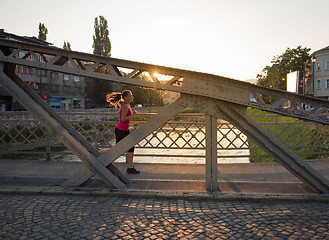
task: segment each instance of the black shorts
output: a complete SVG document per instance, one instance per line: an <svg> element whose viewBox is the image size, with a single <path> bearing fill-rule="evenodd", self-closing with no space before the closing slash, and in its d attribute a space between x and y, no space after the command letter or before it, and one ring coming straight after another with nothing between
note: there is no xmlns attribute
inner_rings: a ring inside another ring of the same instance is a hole
<svg viewBox="0 0 329 240"><path fill-rule="evenodd" d="M129 129L128 131L124 131L119 129L116 127L115 129L116 143L117 143L127 136L127 135L131 134L130 133ZM132 147L132 148L127 151L129 152L134 152L134 147Z"/></svg>

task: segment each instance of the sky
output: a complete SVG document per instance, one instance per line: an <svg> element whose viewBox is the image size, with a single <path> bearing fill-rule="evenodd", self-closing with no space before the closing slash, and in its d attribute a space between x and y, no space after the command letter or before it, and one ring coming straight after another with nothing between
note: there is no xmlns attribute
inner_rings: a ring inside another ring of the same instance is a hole
<svg viewBox="0 0 329 240"><path fill-rule="evenodd" d="M310 53L329 46L328 15L329 0L202 0L64 0L51 1L47 0L20 0L12 1L0 0L1 4L0 25L6 32L24 36L38 36L38 25L43 22L48 29L47 41L58 47L62 47L65 40L70 42L72 50L87 53L93 53L94 17L104 16L108 23L110 40L112 47L112 57L122 59L171 67L214 74L239 80L255 79L265 66L271 65L271 60L276 56L280 55L288 48L295 48L300 45L311 49Z"/></svg>

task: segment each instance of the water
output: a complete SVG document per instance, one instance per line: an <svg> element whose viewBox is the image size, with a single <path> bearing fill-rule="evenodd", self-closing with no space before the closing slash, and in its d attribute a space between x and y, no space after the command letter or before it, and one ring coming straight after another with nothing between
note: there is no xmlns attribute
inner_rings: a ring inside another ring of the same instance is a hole
<svg viewBox="0 0 329 240"><path fill-rule="evenodd" d="M147 149L135 148L134 163L150 163L173 164L205 164L205 150L173 149ZM235 157L241 155L249 155L249 150L238 150L217 150L218 156L231 156L229 157L218 157L217 162L221 164L238 163L249 163L249 157ZM80 161L80 159L74 155L52 155L52 160L76 161ZM125 154L119 158L114 162L126 162ZM154 156L138 156L142 154L145 155L156 155ZM167 156L169 155L176 155L174 156ZM155 156L160 155L162 156Z"/></svg>
<svg viewBox="0 0 329 240"><path fill-rule="evenodd" d="M205 164L205 128L192 128L194 127L184 128L175 127L174 129L170 127L165 127L158 131L151 134L139 143L140 148L135 148L135 152L134 163L152 163L175 164ZM221 128L218 132L217 139L219 139L219 146L217 152L217 162L221 164L230 163L249 163L249 157L244 157L250 154L247 144L247 137L237 129ZM80 161L76 156L66 155L64 159L60 160L73 161ZM115 139L108 139L107 144L112 147L115 143ZM121 156L115 162L126 162L125 156ZM105 144L100 142L98 144L100 145ZM157 146L164 147L159 149ZM146 156L139 156L141 155L148 155Z"/></svg>

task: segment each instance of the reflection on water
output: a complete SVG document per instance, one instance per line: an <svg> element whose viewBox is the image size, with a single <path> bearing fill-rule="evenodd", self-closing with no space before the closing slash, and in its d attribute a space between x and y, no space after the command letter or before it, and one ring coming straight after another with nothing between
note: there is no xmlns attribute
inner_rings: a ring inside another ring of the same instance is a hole
<svg viewBox="0 0 329 240"><path fill-rule="evenodd" d="M177 164L205 164L205 131L204 127L196 127L186 126L186 128L171 125L163 127L152 133L139 143L135 149L134 163L154 163ZM218 141L217 160L218 163L249 163L249 153L247 137L237 129L221 127L217 136ZM107 149L115 144L114 135L112 138L98 143L98 146L103 146L102 149ZM80 161L76 156L68 155L62 160L73 161ZM125 156L121 156L115 162L125 162Z"/></svg>
<svg viewBox="0 0 329 240"><path fill-rule="evenodd" d="M183 149L146 149L136 148L135 151L136 156L134 158L134 163L151 163L174 164L205 164L205 150ZM249 157L239 157L235 158L234 156L249 156L249 150L238 150L218 150L218 163L249 163ZM53 160L76 161L80 161L80 159L74 155L53 155L52 158ZM123 155L116 160L116 162L126 162L125 155ZM230 156L228 157L221 157L219 156ZM149 155L147 156L139 156L141 155ZM154 155L156 156L149 156Z"/></svg>

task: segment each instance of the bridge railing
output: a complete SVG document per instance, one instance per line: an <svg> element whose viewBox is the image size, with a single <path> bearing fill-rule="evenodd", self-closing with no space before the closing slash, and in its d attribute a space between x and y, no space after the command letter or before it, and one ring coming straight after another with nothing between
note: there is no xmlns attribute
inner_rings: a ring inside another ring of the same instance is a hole
<svg viewBox="0 0 329 240"><path fill-rule="evenodd" d="M136 145L136 157L153 158L191 159L191 162L204 163L206 137L205 132L205 114L184 113L177 116ZM43 126L27 112L7 112L0 114L0 158L14 158L18 157L33 158L42 158L45 154L47 159L56 158L62 159L71 154L69 150L64 146ZM329 140L329 133L328 126L310 122L301 121L291 122L286 118L279 115L249 115L259 122L258 118L267 119L259 124L304 159L310 159L325 158L329 156L328 144ZM219 162L273 161L269 156L229 122L219 119L217 126L217 150ZM98 149L107 149L115 144L114 128L119 118L115 110L110 112L64 112L60 114L81 134ZM139 114L131 124L132 130L143 124L148 119L155 114Z"/></svg>

